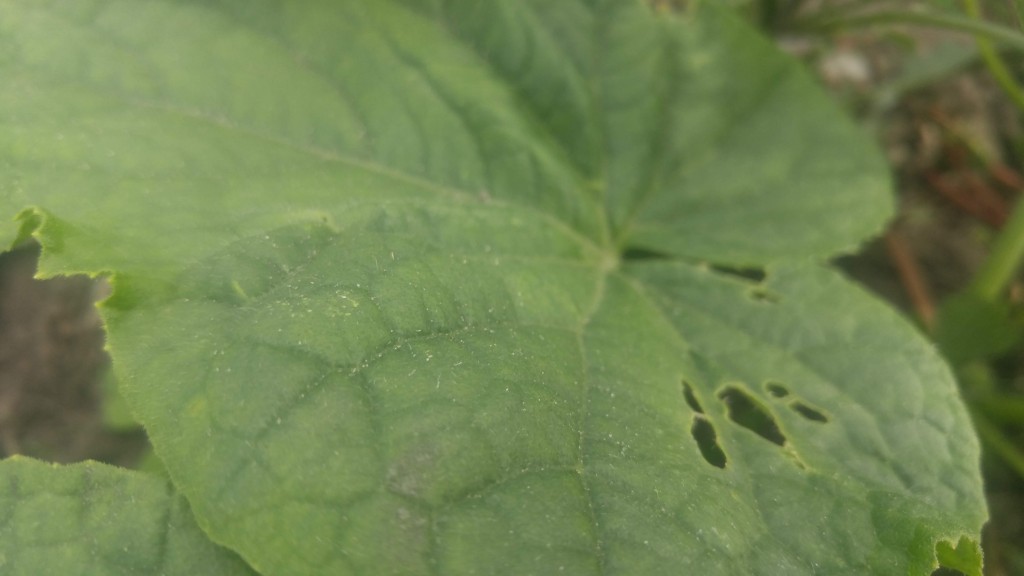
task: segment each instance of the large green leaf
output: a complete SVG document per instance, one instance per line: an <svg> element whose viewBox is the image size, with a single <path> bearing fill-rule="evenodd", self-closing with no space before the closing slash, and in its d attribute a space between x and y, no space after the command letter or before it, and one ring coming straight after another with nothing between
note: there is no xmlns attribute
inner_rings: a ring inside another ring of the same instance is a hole
<svg viewBox="0 0 1024 576"><path fill-rule="evenodd" d="M19 457L0 461L0 572L8 576L33 576L56 574L63 576L173 575L250 576L254 574L236 555L211 543L196 524L185 500L174 492L165 481L142 474L95 463L55 466Z"/></svg>
<svg viewBox="0 0 1024 576"><path fill-rule="evenodd" d="M949 371L908 324L816 262L853 246L880 227L889 210L885 170L872 147L815 89L799 68L714 2L695 3L683 14L660 13L637 1L465 0L293 2L84 1L19 3L0 1L0 203L21 219L5 238L35 237L44 245L41 273L110 273L116 290L104 306L110 347L125 396L205 530L266 574L806 574L929 573L940 557L969 565L985 515L975 440Z"/></svg>

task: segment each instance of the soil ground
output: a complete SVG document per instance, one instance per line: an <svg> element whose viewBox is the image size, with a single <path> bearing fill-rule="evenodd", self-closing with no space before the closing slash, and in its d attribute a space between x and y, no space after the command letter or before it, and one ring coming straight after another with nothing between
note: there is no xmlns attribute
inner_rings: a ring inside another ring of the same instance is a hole
<svg viewBox="0 0 1024 576"><path fill-rule="evenodd" d="M145 436L140 430L117 432L104 427L100 410L100 382L109 369L109 360L103 349L104 334L94 303L103 289L103 284L84 277L56 278L42 281L34 279L39 247L32 244L0 255L0 458L13 454L24 454L55 462L68 462L93 459L131 467L145 446Z"/></svg>

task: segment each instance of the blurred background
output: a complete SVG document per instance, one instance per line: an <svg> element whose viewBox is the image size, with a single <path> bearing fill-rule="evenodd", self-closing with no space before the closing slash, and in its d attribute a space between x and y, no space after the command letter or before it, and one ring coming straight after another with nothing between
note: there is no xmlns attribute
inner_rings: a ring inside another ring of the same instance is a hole
<svg viewBox="0 0 1024 576"><path fill-rule="evenodd" d="M944 353L957 375L983 444L983 469L991 518L983 533L987 576L1024 575L1024 286L1019 273L1024 251L1024 205L1018 202L1024 189L1024 0L954 0L929 2L752 0L736 3L739 9L785 50L802 60L834 97L874 136L890 163L900 209L886 233L857 253L835 261L853 278L902 310Z"/></svg>

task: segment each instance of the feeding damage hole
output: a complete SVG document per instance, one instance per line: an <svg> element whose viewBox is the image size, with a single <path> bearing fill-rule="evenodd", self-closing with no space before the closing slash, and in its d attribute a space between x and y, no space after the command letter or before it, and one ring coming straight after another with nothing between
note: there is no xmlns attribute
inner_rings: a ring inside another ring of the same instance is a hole
<svg viewBox="0 0 1024 576"><path fill-rule="evenodd" d="M765 287L763 284L767 277L767 273L762 269L756 268L744 268L719 265L711 265L710 269L719 274L739 279L747 283L755 283L745 291L746 297L755 302L771 304L775 304L781 302L781 296Z"/></svg>
<svg viewBox="0 0 1024 576"><path fill-rule="evenodd" d="M726 457L717 440L717 436L713 426L703 414L695 414L691 428L691 433L697 444L701 454L708 463L719 468L724 468L726 464Z"/></svg>
<svg viewBox="0 0 1024 576"><path fill-rule="evenodd" d="M623 254L623 259L626 260L636 261L645 260L663 260L668 258L667 254L643 248L630 247L625 250Z"/></svg>
<svg viewBox="0 0 1024 576"><path fill-rule="evenodd" d="M799 415L808 420L821 423L826 423L830 420L823 412L799 400L794 400L787 405ZM789 397L791 393L786 386L776 381L767 381L764 385L766 391L774 398L780 399Z"/></svg>
<svg viewBox="0 0 1024 576"><path fill-rule="evenodd" d="M782 384L777 382L770 381L765 383L765 387L770 395L776 398L784 398L790 394L789 390Z"/></svg>
<svg viewBox="0 0 1024 576"><path fill-rule="evenodd" d="M717 273L730 276L744 280L758 283L763 282L766 278L766 274L764 270L756 268L746 268L732 267L720 265L711 265L710 268Z"/></svg>
<svg viewBox="0 0 1024 576"><path fill-rule="evenodd" d="M786 439L779 428L774 418L767 409L741 389L734 387L727 387L717 395L727 407L730 420L743 427L780 446L786 444Z"/></svg>
<svg viewBox="0 0 1024 576"><path fill-rule="evenodd" d="M717 436L713 426L704 414L703 408L697 399L690 384L684 380L682 384L683 395L687 404L694 412L693 422L690 431L699 448L700 453L709 464L719 468L724 468L727 460L724 452L718 443Z"/></svg>
<svg viewBox="0 0 1024 576"><path fill-rule="evenodd" d="M817 422L825 423L829 422L827 416L821 412L801 402L798 401L790 404L790 407L800 415L809 420Z"/></svg>
<svg viewBox="0 0 1024 576"><path fill-rule="evenodd" d="M703 409L693 392L691 385L687 382L683 380L682 384L684 397L688 405L694 412L702 414L704 413Z"/></svg>

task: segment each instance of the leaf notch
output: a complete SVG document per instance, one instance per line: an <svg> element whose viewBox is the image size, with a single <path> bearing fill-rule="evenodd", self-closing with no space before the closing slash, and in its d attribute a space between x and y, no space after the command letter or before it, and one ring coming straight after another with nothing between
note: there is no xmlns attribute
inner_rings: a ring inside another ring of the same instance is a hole
<svg viewBox="0 0 1024 576"><path fill-rule="evenodd" d="M727 409L727 415L731 421L753 432L759 436L779 446L784 446L787 440L768 408L755 399L747 392L737 386L727 386L718 393L719 400L723 402Z"/></svg>

